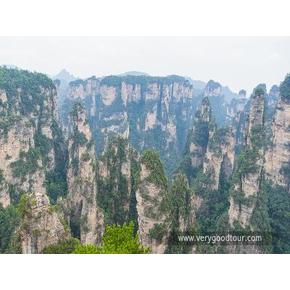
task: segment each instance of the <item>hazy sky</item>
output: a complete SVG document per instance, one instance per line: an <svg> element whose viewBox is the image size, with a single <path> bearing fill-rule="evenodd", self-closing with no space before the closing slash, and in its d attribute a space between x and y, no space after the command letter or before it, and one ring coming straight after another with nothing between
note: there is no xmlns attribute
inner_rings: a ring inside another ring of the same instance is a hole
<svg viewBox="0 0 290 290"><path fill-rule="evenodd" d="M61 69L65 68L74 75L84 78L94 75L101 76L120 73L133 70L146 72L152 75L161 75L176 74L190 77L197 80L207 81L211 79L218 81L236 91L244 87L249 92L260 82L266 83L268 88L273 84L279 84L290 70L290 37L106 37L0 37L0 64L16 65L21 68L38 71L52 75L57 74Z"/></svg>

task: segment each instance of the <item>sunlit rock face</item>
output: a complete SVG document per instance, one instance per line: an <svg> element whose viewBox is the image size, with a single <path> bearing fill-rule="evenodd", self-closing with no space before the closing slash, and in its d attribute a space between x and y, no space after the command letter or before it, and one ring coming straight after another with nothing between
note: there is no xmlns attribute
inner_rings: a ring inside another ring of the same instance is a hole
<svg viewBox="0 0 290 290"><path fill-rule="evenodd" d="M261 178L264 162L264 147L260 141L263 135L264 125L265 99L265 90L258 86L253 93L250 100L250 110L247 117L244 149L242 153L244 157L237 167L234 177L235 182L233 183L230 198L230 207L228 212L230 225L233 227L235 222L238 222L242 227L251 226L251 219L253 211L255 207L255 198L259 191L261 183ZM245 200L242 203L241 200Z"/></svg>
<svg viewBox="0 0 290 290"><path fill-rule="evenodd" d="M22 253L29 254L41 253L45 247L56 244L61 241L64 241L70 238L70 232L66 225L62 214L57 207L51 205L46 194L38 192L36 193L28 194L23 207L22 219L17 233L19 236L21 245Z"/></svg>
<svg viewBox="0 0 290 290"><path fill-rule="evenodd" d="M234 168L235 154L235 145L236 147L235 137L232 128L226 129L215 129L209 139L208 145L207 147L203 165L203 172L208 176L210 176L211 182L209 182L209 187L212 190L218 190L221 178L228 180L231 176Z"/></svg>
<svg viewBox="0 0 290 290"><path fill-rule="evenodd" d="M20 249L23 253L40 253L43 248L64 238L70 237L61 221L61 213L57 212L50 213L51 201L56 202L58 193L49 186L49 177L60 176L59 164L65 162L64 144L57 121L56 100L56 88L51 80L42 74L14 69L1 68L0 88L0 202L3 207L17 204L21 198L27 196L29 207L22 217L19 226L14 233L19 237Z"/></svg>
<svg viewBox="0 0 290 290"><path fill-rule="evenodd" d="M139 182L136 193L136 199L137 203L136 206L138 217L138 231L141 243L150 248L153 253L164 253L167 247L168 237L170 230L169 192L168 192L167 181L161 163L157 154L151 151L146 151L140 159L141 165Z"/></svg>
<svg viewBox="0 0 290 290"><path fill-rule="evenodd" d="M290 162L289 164L290 156L290 102L289 91L290 87L289 82L290 77L288 75L284 81L281 85L281 90L276 107L276 108L271 125L271 143L266 153L265 160L265 170L267 178L275 184L283 186L289 190L289 174ZM273 91L277 94L279 91L275 87ZM276 99L276 94L274 99Z"/></svg>
<svg viewBox="0 0 290 290"><path fill-rule="evenodd" d="M96 161L94 149L94 144L85 111L80 104L76 104L71 114L71 123L69 142L68 146L69 156L68 169L67 173L68 193L66 201L66 213L68 216L69 223L73 233L80 238L81 242L85 244L95 244L101 241L101 239L104 229L104 219L102 211L97 205L97 193L96 170Z"/></svg>
<svg viewBox="0 0 290 290"><path fill-rule="evenodd" d="M192 168L199 168L203 163L204 154L205 154L211 129L212 123L211 124L212 118L212 113L210 104L209 99L205 97L195 115L193 122L193 126L188 136L187 146L186 150L189 154Z"/></svg>

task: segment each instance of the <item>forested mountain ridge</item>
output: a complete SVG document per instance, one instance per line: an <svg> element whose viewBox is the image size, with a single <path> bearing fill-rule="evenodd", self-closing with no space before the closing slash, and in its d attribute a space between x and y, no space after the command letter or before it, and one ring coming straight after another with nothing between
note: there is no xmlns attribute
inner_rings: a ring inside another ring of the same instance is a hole
<svg viewBox="0 0 290 290"><path fill-rule="evenodd" d="M210 81L199 95L191 82L180 76L157 77L128 75L74 81L66 88L59 91L60 82L54 82L42 74L0 67L0 252L12 253L90 252L95 253L123 252L142 253L150 251L154 253L290 253L289 155L290 97L290 75L279 86L275 86L267 93L265 85L257 85L248 101L245 96L245 91L241 90L238 98L225 101L218 83ZM259 246L219 246L179 243L171 237L173 232L201 234L234 231L248 233L258 231L269 234L272 242Z"/></svg>

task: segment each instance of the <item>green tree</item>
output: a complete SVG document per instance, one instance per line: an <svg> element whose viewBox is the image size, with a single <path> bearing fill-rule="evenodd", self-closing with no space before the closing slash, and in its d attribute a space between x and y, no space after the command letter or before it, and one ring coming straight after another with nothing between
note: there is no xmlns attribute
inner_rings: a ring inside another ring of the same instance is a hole
<svg viewBox="0 0 290 290"><path fill-rule="evenodd" d="M79 245L80 247L80 242L79 240L75 238L71 238L71 239L63 241L55 245L52 245L45 248L44 249L42 253L45 254L69 254L75 251L75 250Z"/></svg>
<svg viewBox="0 0 290 290"><path fill-rule="evenodd" d="M288 75L286 76L284 81L281 83L280 88L280 93L283 99L284 98L286 100L290 100L290 74L286 74Z"/></svg>
<svg viewBox="0 0 290 290"><path fill-rule="evenodd" d="M7 208L3 208L1 204L0 205L0 253L3 253L10 252L10 247L13 236L16 228L19 223L20 218L19 213L16 207L12 205L8 206Z"/></svg>
<svg viewBox="0 0 290 290"><path fill-rule="evenodd" d="M100 247L90 244L86 245L81 245L77 246L77 247L73 252L73 254L101 254L102 252L102 251L101 247Z"/></svg>
<svg viewBox="0 0 290 290"><path fill-rule="evenodd" d="M150 170L150 174L147 178L147 181L154 184L159 187L160 187L165 190L167 190L167 181L164 170L163 165L159 157L158 153L153 150L145 150L141 158L141 162L146 165L146 167Z"/></svg>
<svg viewBox="0 0 290 290"><path fill-rule="evenodd" d="M171 191L172 204L173 228L174 230L179 228L179 222L182 218L185 222L189 218L191 209L191 201L190 201L192 193L189 187L188 181L185 175L181 173L179 173L175 176Z"/></svg>
<svg viewBox="0 0 290 290"><path fill-rule="evenodd" d="M128 224L120 225L115 225L107 226L104 234L101 246L87 245L81 245L77 246L77 247L73 253L78 254L144 254L149 253L149 249L141 245L139 241L138 235L134 235L134 225L132 221Z"/></svg>
<svg viewBox="0 0 290 290"><path fill-rule="evenodd" d="M289 192L280 186L275 185L267 183L264 183L262 189L268 197L268 214L270 219L270 223L272 232L272 239L273 253L290 253L290 213Z"/></svg>

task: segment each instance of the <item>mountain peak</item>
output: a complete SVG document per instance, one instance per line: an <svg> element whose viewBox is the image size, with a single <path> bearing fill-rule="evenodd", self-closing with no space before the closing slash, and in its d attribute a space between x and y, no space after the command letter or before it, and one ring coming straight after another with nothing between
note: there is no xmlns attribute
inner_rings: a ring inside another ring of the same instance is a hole
<svg viewBox="0 0 290 290"><path fill-rule="evenodd" d="M222 88L221 84L212 80L209 80L207 84L206 85L204 93L205 96L217 96L221 94Z"/></svg>
<svg viewBox="0 0 290 290"><path fill-rule="evenodd" d="M70 73L65 69L62 69L57 75L53 76L53 79L59 79L60 81L64 81L68 83L76 79L76 77Z"/></svg>
<svg viewBox="0 0 290 290"><path fill-rule="evenodd" d="M246 98L247 93L245 89L241 89L238 94L240 98Z"/></svg>

